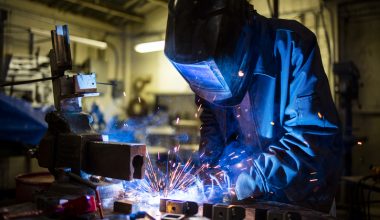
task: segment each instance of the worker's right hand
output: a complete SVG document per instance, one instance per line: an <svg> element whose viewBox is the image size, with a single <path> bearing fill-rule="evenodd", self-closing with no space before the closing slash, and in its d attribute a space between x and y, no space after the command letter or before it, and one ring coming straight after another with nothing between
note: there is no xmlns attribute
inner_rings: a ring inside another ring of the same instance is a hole
<svg viewBox="0 0 380 220"><path fill-rule="evenodd" d="M260 197L264 195L264 191L263 186L260 180L260 178L254 178L256 177L256 173L252 172L249 174L246 172L242 172L238 177L236 181L235 189L238 200L240 200L250 198L256 198Z"/></svg>

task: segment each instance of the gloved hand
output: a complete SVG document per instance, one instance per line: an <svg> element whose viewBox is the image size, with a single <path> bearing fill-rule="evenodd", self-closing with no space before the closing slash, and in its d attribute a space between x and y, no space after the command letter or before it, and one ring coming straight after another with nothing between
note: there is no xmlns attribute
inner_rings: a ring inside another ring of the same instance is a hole
<svg viewBox="0 0 380 220"><path fill-rule="evenodd" d="M250 158L248 157L252 154L252 150L251 147L249 147L245 146L238 142L232 142L224 148L222 154L219 158L219 165L220 165L222 169L229 168L227 167L232 166L245 161L246 160Z"/></svg>
<svg viewBox="0 0 380 220"><path fill-rule="evenodd" d="M260 197L264 195L264 189L262 181L260 177L255 173L253 168L251 168L251 170L250 174L247 172L242 172L238 177L236 181L235 191L236 191L237 198L240 200L245 199L251 197L256 198Z"/></svg>
<svg viewBox="0 0 380 220"><path fill-rule="evenodd" d="M229 144L229 145L225 147L218 164L220 169L224 170L229 177L232 184L236 182L238 176L243 172L249 172L252 165L252 160L251 158L252 152L250 147L247 147L237 142L233 142Z"/></svg>

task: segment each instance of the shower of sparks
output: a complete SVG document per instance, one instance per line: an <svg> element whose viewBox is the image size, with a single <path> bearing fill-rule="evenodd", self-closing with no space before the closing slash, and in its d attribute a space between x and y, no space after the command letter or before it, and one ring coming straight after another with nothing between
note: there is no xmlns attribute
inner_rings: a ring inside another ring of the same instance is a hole
<svg viewBox="0 0 380 220"><path fill-rule="evenodd" d="M152 207L158 208L160 198L166 198L180 200L193 201L201 203L218 199L231 198L231 183L229 177L226 172L218 169L220 167L212 167L206 163L197 168L191 158L183 163L178 159L180 146L179 145L168 152L166 161L162 164L156 166L152 161L148 153L146 154L145 177L143 180L124 181L124 186L125 192L124 197L137 203L141 210L154 210ZM163 159L162 155L157 155L157 160Z"/></svg>
<svg viewBox="0 0 380 220"><path fill-rule="evenodd" d="M148 154L147 155L146 178L147 186L146 191L148 192L157 193L165 197L166 197L172 192L176 190L186 190L190 186L195 184L196 178L197 175L206 168L206 164L196 169L191 158L189 159L183 164L172 159L167 160L166 167L166 172L164 173L152 164L151 160ZM176 147L173 152L175 153L179 151ZM168 154L170 159L171 154L169 150Z"/></svg>

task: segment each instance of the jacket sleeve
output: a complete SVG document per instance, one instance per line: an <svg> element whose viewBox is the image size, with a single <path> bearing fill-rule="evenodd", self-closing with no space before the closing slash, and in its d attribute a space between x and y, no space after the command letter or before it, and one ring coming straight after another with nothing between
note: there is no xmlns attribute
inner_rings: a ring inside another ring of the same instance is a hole
<svg viewBox="0 0 380 220"><path fill-rule="evenodd" d="M199 156L201 164L209 164L213 166L217 164L219 158L223 151L224 145L224 138L220 126L217 121L216 116L216 112L212 110L212 105L198 96L196 96L196 103L198 107L201 112L199 117L201 122L200 133Z"/></svg>
<svg viewBox="0 0 380 220"><path fill-rule="evenodd" d="M294 33L284 32L276 35L275 56L281 64L280 109L279 131L280 135L261 152L253 155L253 165L250 174L242 174L237 181L237 193L239 199L247 198L259 190L278 198L285 198L290 201L299 202L312 198L317 205L322 199L326 204L331 202L339 170L341 152L339 122L335 106L331 96L327 78L323 69L318 45L314 35L301 41L294 38Z"/></svg>

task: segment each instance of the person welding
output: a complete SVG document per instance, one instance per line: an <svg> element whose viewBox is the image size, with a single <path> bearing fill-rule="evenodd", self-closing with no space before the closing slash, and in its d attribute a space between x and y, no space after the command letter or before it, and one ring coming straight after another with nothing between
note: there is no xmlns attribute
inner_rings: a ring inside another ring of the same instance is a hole
<svg viewBox="0 0 380 220"><path fill-rule="evenodd" d="M219 167L235 174L235 188L238 199L247 199L261 194L261 198L309 207L321 211L328 212L333 202L341 165L342 150L338 115L331 95L327 78L322 65L320 53L316 37L311 31L296 21L266 18L258 14L247 0L170 0L165 47L165 55L188 83L196 95L196 102L203 110L200 117L202 123L199 154L201 162L212 167Z"/></svg>

